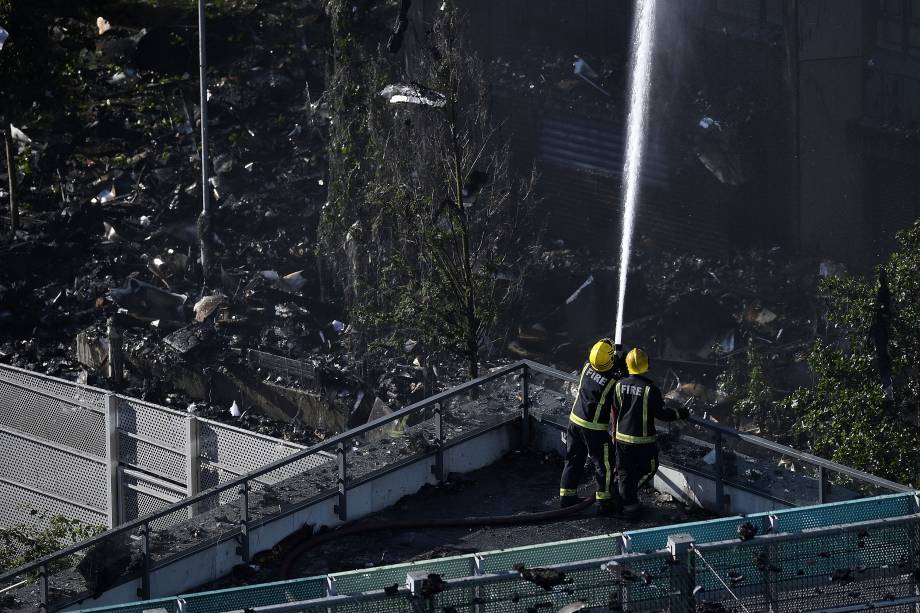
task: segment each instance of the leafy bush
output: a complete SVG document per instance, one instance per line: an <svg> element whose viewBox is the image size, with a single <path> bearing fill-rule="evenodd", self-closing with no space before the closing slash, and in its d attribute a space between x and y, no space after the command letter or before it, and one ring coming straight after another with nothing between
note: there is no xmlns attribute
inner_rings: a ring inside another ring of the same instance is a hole
<svg viewBox="0 0 920 613"><path fill-rule="evenodd" d="M58 515L50 515L33 510L30 512L36 518L35 525L19 525L8 528L0 528L0 570L9 570L26 564L32 561L56 552L72 543L92 537L104 531L106 527L89 525Z"/></svg>
<svg viewBox="0 0 920 613"><path fill-rule="evenodd" d="M841 333L836 342L816 342L807 359L818 380L815 389L799 389L786 399L785 408L798 416L795 430L819 454L844 464L903 483L917 483L920 470L920 367L920 224L919 220L909 229L898 234L899 247L873 277L850 276L827 279L822 286L829 301L828 319ZM889 289L890 306L885 306L884 291L879 291L886 276Z"/></svg>

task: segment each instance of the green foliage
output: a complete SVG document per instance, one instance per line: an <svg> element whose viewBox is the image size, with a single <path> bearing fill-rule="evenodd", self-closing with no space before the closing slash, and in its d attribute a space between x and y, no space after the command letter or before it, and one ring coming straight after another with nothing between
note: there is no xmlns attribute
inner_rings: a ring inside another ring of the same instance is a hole
<svg viewBox="0 0 920 613"><path fill-rule="evenodd" d="M743 359L731 358L726 369L717 376L717 387L731 406L732 416L737 428L745 422L752 422L757 425L762 433L776 434L780 427L777 421L773 403L772 389L768 382L765 359L750 336L747 340L747 348Z"/></svg>
<svg viewBox="0 0 920 613"><path fill-rule="evenodd" d="M331 173L330 203L324 212L323 227L326 251L334 262L343 246L347 259L340 264L354 324L379 345L400 346L408 337L453 353L467 361L470 376L477 375L480 347L489 339L499 336L499 322L520 293L521 281L539 235L527 225L532 176L518 182L511 177L509 150L491 124L481 67L460 36L457 12L450 1L438 15L425 41L400 64L389 64L383 51L372 54L357 44L349 10L332 1L336 75L329 93L335 116L330 135ZM416 83L444 105L391 104L377 93L390 83ZM475 198L466 190L475 176Z"/></svg>
<svg viewBox="0 0 920 613"><path fill-rule="evenodd" d="M841 333L835 343L817 342L809 354L809 363L819 382L813 390L799 389L785 401L787 409L799 415L796 431L819 454L848 465L903 483L916 483L920 467L920 432L917 421L920 404L920 304L920 220L913 227L898 234L899 249L885 263L891 294L891 313L888 348L892 362L893 388L889 398L883 386L870 337L875 315L875 299L878 289L877 276L869 278L853 276L829 279L822 286L829 299L828 319Z"/></svg>
<svg viewBox="0 0 920 613"><path fill-rule="evenodd" d="M105 527L89 525L57 515L40 514L33 509L31 513L37 521L32 525L20 525L9 528L0 528L0 570L12 569L53 553L72 543L95 536L105 531Z"/></svg>

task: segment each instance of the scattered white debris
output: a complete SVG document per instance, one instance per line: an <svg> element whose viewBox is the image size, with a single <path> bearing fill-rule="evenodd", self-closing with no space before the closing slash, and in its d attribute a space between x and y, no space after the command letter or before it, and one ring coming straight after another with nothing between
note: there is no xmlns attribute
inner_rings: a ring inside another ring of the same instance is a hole
<svg viewBox="0 0 920 613"><path fill-rule="evenodd" d="M104 239L110 242L114 242L118 240L118 235L116 229L111 224L107 222L103 222L104 228Z"/></svg>
<svg viewBox="0 0 920 613"><path fill-rule="evenodd" d="M112 26L111 26L110 22L101 16L99 16L96 21L96 25L98 30L98 34L101 35L110 30Z"/></svg>
<svg viewBox="0 0 920 613"><path fill-rule="evenodd" d="M334 320L330 323L334 331L340 334L343 333L347 325L338 320Z"/></svg>
<svg viewBox="0 0 920 613"><path fill-rule="evenodd" d="M283 277L284 284L293 291L300 291L306 283L306 278L302 276L303 270L288 274Z"/></svg>
<svg viewBox="0 0 920 613"><path fill-rule="evenodd" d="M143 216L140 216L139 222L142 227L147 227L151 225L152 221L150 217L145 215L141 215Z"/></svg>
<svg viewBox="0 0 920 613"><path fill-rule="evenodd" d="M207 296L205 296L195 303L193 309L195 313L195 319L199 322L204 322L210 315L214 313L221 304L223 304L226 299L224 295L218 293Z"/></svg>
<svg viewBox="0 0 920 613"><path fill-rule="evenodd" d="M712 118L707 116L703 116L700 120L698 125L702 128L707 130L713 127L713 126L720 130L722 129L720 123Z"/></svg>
<svg viewBox="0 0 920 613"><path fill-rule="evenodd" d="M188 405L186 409L188 413L193 413L197 411L197 405L193 402Z"/></svg>
<svg viewBox="0 0 920 613"><path fill-rule="evenodd" d="M425 90L424 94L419 86L394 84L386 86L380 93L381 96L388 98L390 103L394 104L399 103L404 103L417 104L439 108L446 105L446 98L441 94L432 90Z"/></svg>
<svg viewBox="0 0 920 613"><path fill-rule="evenodd" d="M109 80L109 84L115 85L134 79L137 75L136 70L129 68L125 68L112 76Z"/></svg>
<svg viewBox="0 0 920 613"><path fill-rule="evenodd" d="M575 301L578 297L581 291L591 285L594 281L593 275L590 275L582 285L577 288L573 294L566 299L566 304L570 304Z"/></svg>
<svg viewBox="0 0 920 613"><path fill-rule="evenodd" d="M0 27L0 50L2 50L3 46L8 38L9 38L9 35L7 31L2 27Z"/></svg>
<svg viewBox="0 0 920 613"><path fill-rule="evenodd" d="M231 416L237 418L241 416L242 412L236 401L234 400L229 410Z"/></svg>
<svg viewBox="0 0 920 613"><path fill-rule="evenodd" d="M114 200L116 196L116 191L113 183L112 186L99 192L99 194L93 200L93 202L97 202L103 204Z"/></svg>
<svg viewBox="0 0 920 613"><path fill-rule="evenodd" d="M278 272L273 270L266 270L260 272L261 276L265 279L269 281L276 282L280 280L280 276Z"/></svg>
<svg viewBox="0 0 920 613"><path fill-rule="evenodd" d="M12 124L10 124L11 137L13 140L22 144L31 145L33 141L20 129Z"/></svg>
<svg viewBox="0 0 920 613"><path fill-rule="evenodd" d="M755 319L756 323L762 325L766 325L772 322L778 318L777 314L773 312L768 309L763 309L756 315Z"/></svg>

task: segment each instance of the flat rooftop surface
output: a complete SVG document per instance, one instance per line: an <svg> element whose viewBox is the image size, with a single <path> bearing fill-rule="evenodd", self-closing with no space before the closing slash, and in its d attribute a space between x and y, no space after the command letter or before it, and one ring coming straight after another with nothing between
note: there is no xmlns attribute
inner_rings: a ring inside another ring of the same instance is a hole
<svg viewBox="0 0 920 613"><path fill-rule="evenodd" d="M646 487L640 497L647 508L640 519L630 520L595 517L593 505L579 514L539 524L472 528L437 528L385 530L338 538L306 553L295 567L294 578L485 551L509 548L712 518L713 514L695 507L688 507ZM492 466L464 475L451 475L443 485L426 487L418 493L404 498L392 508L354 523L513 515L557 509L558 503L558 482L563 462L556 456L527 451L514 451ZM237 575L209 585L207 589L279 580L275 564L267 563L258 572L244 578ZM581 486L581 496L593 495L593 481Z"/></svg>

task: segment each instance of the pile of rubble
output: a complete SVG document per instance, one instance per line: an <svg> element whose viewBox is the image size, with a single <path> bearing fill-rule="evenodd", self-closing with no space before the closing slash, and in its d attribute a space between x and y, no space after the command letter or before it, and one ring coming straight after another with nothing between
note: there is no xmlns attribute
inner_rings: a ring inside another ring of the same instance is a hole
<svg viewBox="0 0 920 613"><path fill-rule="evenodd" d="M220 272L217 286L201 293L197 222L201 199L197 96L197 34L195 9L108 2L109 13L96 19L56 18L50 32L64 59L66 77L49 96L72 101L64 106L45 101L16 128L19 159L29 163L20 174L21 225L13 240L0 244L4 265L0 273L0 360L26 368L102 385L109 359L108 319L120 333L125 358L127 392L180 408L244 420L230 414L231 401L209 387L220 381L219 372L254 388L268 381L279 387L298 385L251 365L246 354L250 348L306 362L318 372L336 373L311 390L339 398L349 408L364 384L334 363L344 361L340 339L349 332L342 309L323 300L313 249L318 218L326 199L325 127L329 117L322 102L328 29L321 1L286 0L266 6L249 2L229 3L209 14L209 128L213 170L208 189L215 207L214 231ZM257 429L306 441L312 437L285 425L252 424ZM195 380L175 385L177 372Z"/></svg>
<svg viewBox="0 0 920 613"><path fill-rule="evenodd" d="M803 356L816 338L828 335L817 283L823 278L845 272L841 264L796 257L775 247L743 252L721 258L637 251L629 277L623 338L625 343L640 343L654 359L655 373L672 400L722 420L729 418L731 400L720 387L718 377L735 361L745 361L751 348L764 358L774 397L779 399L795 388L811 385L811 375ZM549 363L569 372L578 369L584 360L584 349L602 335L613 335L619 271L614 260L586 258L563 249L546 253L530 281L533 285L530 315L509 345L509 353ZM536 287L558 289L537 291Z"/></svg>

